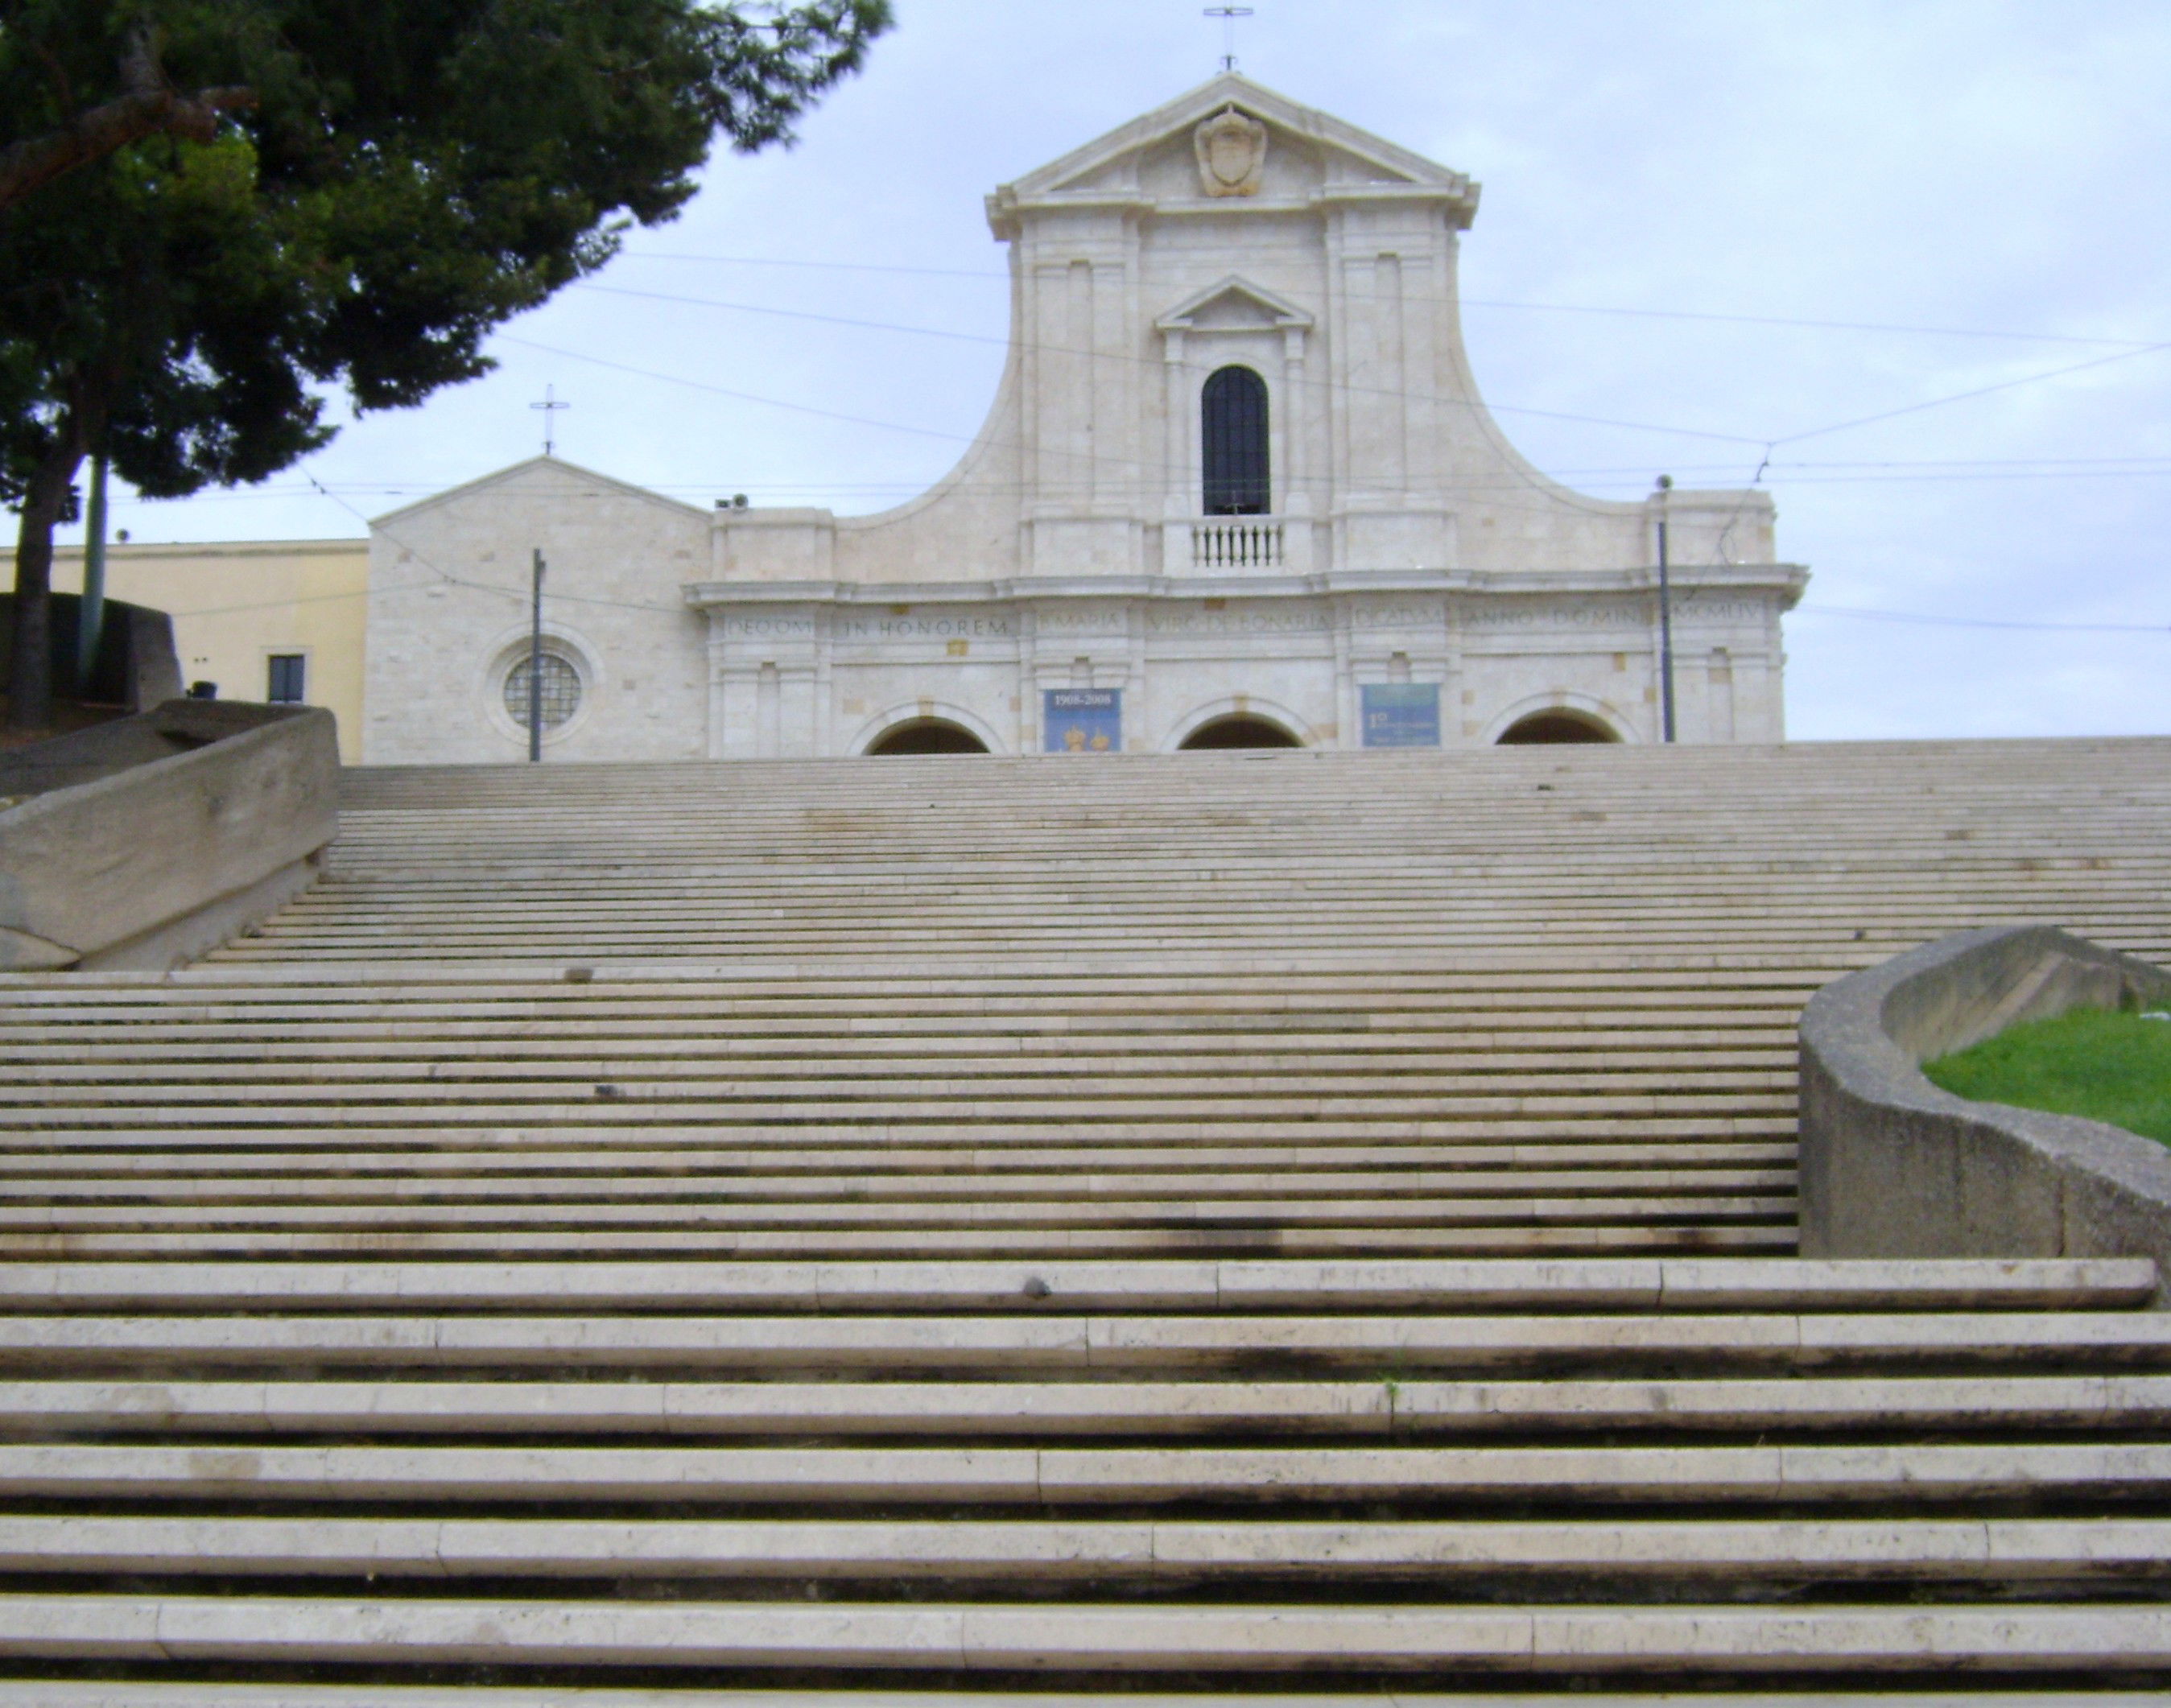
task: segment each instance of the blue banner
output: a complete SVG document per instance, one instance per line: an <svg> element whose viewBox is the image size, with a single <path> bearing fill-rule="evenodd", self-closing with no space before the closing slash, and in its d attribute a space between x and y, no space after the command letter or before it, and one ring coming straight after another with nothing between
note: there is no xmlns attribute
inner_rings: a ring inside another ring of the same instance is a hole
<svg viewBox="0 0 2171 1708"><path fill-rule="evenodd" d="M1121 689L1068 688L1044 690L1044 750L1050 752L1107 752L1121 751Z"/></svg>
<svg viewBox="0 0 2171 1708"><path fill-rule="evenodd" d="M1436 747L1441 745L1438 684L1392 683L1362 686L1362 738L1364 747Z"/></svg>

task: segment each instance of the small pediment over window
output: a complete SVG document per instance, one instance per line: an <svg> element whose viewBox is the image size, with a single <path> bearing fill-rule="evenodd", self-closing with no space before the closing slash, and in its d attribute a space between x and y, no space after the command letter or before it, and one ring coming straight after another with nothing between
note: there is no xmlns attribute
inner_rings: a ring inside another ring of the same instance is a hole
<svg viewBox="0 0 2171 1708"><path fill-rule="evenodd" d="M1314 316L1289 300L1236 276L1230 276L1184 300L1155 320L1156 328L1162 331L1211 331L1284 329L1310 329L1314 324Z"/></svg>

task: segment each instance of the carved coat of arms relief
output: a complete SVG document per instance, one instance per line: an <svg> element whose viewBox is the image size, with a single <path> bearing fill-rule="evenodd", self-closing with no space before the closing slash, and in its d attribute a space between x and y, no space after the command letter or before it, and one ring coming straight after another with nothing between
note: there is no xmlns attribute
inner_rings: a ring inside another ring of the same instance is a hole
<svg viewBox="0 0 2171 1708"><path fill-rule="evenodd" d="M1194 142L1203 187L1208 196L1254 196L1258 191L1268 147L1268 128L1230 106L1200 123L1194 131Z"/></svg>

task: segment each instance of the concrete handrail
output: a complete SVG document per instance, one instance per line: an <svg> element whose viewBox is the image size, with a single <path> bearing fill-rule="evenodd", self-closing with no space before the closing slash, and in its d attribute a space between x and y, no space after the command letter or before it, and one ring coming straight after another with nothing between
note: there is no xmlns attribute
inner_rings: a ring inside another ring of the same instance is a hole
<svg viewBox="0 0 2171 1708"><path fill-rule="evenodd" d="M1806 1007L1800 1033L1802 1252L1831 1257L2151 1256L2171 1276L2171 1148L2108 1123L1964 1100L1930 1084L1919 1065L2026 1020L2049 1018L2073 1008L2171 1004L2171 973L2045 924L1989 928L1947 937L1825 987Z"/></svg>
<svg viewBox="0 0 2171 1708"><path fill-rule="evenodd" d="M0 970L169 969L205 953L261 919L313 881L322 850L337 831L338 765L335 718L321 709L174 699L154 709L0 757Z"/></svg>

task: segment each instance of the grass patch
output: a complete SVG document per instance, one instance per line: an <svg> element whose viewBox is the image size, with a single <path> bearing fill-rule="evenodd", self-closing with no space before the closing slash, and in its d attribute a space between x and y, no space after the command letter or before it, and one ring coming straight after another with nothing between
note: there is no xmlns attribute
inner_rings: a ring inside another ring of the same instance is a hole
<svg viewBox="0 0 2171 1708"><path fill-rule="evenodd" d="M1922 1071L1938 1086L1964 1098L2095 1119L2171 1145L2171 1021L2145 1019L2133 1013L2082 1008L2050 1020L2021 1024L1973 1047L1924 1064Z"/></svg>

